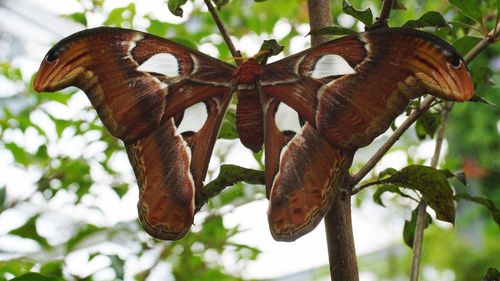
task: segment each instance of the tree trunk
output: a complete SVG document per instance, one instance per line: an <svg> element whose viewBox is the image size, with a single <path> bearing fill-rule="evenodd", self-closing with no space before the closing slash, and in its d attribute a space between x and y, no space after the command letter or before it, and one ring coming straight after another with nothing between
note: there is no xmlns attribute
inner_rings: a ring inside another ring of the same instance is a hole
<svg viewBox="0 0 500 281"><path fill-rule="evenodd" d="M332 205L330 210L326 215L324 219L326 231L330 270L332 281L358 281L359 277L353 236L351 216L350 194L346 199L341 196L337 196ZM330 4L330 0L308 0L308 6L309 18L311 30L317 30L331 25L332 21ZM313 36L311 38L312 47L333 38L329 35Z"/></svg>

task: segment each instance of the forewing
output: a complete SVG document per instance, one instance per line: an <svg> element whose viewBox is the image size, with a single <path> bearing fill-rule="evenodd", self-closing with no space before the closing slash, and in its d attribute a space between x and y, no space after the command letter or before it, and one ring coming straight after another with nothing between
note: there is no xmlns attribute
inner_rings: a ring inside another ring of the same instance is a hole
<svg viewBox="0 0 500 281"><path fill-rule="evenodd" d="M471 97L473 92L473 82L464 62L449 44L437 37L427 33L404 28L378 30L345 37L328 42L267 66L260 81L263 93L288 104L300 113L332 145L347 149L356 149L371 143L375 137L384 132L395 118L404 111L410 100L424 94L429 93L446 100L463 101Z"/></svg>
<svg viewBox="0 0 500 281"><path fill-rule="evenodd" d="M79 32L64 39L55 45L47 54L34 81L34 88L38 91L54 91L70 86L75 86L84 90L111 134L125 141L133 141L149 133L159 125L162 119L172 117L186 108L221 92L227 92L234 67L176 43L165 39L137 31L107 27L100 27Z"/></svg>
<svg viewBox="0 0 500 281"><path fill-rule="evenodd" d="M54 91L70 86L77 86L86 93L102 121L109 131L124 142L140 188L139 213L145 229L152 235L161 239L179 239L185 235L193 221L195 191L202 187L212 150L226 109L231 97L230 85L234 67L171 41L136 31L104 27L79 32L59 42L47 54L34 81L34 88L38 91Z"/></svg>

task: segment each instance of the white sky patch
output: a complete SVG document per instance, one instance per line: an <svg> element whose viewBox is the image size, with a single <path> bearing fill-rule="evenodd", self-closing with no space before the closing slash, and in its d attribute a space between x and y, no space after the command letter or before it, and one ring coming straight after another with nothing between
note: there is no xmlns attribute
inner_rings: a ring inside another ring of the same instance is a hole
<svg viewBox="0 0 500 281"><path fill-rule="evenodd" d="M286 131L292 131L296 133L300 132L301 130L300 122L298 113L289 106L284 103L280 103L277 110L275 114L276 125L281 132Z"/></svg>
<svg viewBox="0 0 500 281"><path fill-rule="evenodd" d="M337 18L338 21L340 26L348 27L352 27L355 23L356 21L353 17L343 13L341 13Z"/></svg>
<svg viewBox="0 0 500 281"><path fill-rule="evenodd" d="M276 40L281 40L289 34L292 28L291 24L286 20L282 19L281 19L277 21L273 29L273 34Z"/></svg>
<svg viewBox="0 0 500 281"><path fill-rule="evenodd" d="M259 50L264 38L263 39L264 33L260 36L255 34L256 33L249 33L249 34L242 37L237 44L241 51L247 54L247 56L252 56L256 54Z"/></svg>
<svg viewBox="0 0 500 281"><path fill-rule="evenodd" d="M399 170L407 166L407 156L408 156L406 152L402 150L398 150L387 153L375 167L375 173L377 174L387 168L394 168L397 170Z"/></svg>
<svg viewBox="0 0 500 281"><path fill-rule="evenodd" d="M351 74L355 73L354 69L352 68L344 58L338 55L333 54L329 54L320 58L317 62L311 74L311 77L316 79L331 76Z"/></svg>
<svg viewBox="0 0 500 281"><path fill-rule="evenodd" d="M198 50L205 54L206 54L213 57L219 57L219 51L215 46L214 44L210 43L203 43L198 46Z"/></svg>
<svg viewBox="0 0 500 281"><path fill-rule="evenodd" d="M179 134L190 131L195 132L199 131L203 126L207 120L208 116L206 105L202 102L200 102L191 106L184 111L183 119L177 128Z"/></svg>
<svg viewBox="0 0 500 281"><path fill-rule="evenodd" d="M165 75L169 77L174 77L179 76L179 65L177 59L172 54L168 53L159 53L154 55L147 60L136 69L140 71L147 72L161 74Z"/></svg>

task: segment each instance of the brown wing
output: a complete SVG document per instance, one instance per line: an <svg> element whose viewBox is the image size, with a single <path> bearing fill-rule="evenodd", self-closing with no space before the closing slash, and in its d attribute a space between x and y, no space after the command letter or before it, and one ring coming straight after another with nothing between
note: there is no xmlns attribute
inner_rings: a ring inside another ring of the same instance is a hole
<svg viewBox="0 0 500 281"><path fill-rule="evenodd" d="M265 130L265 176L267 195L269 199L268 217L271 234L275 240L288 241L293 241L315 228L330 207L337 193L352 162L353 152L336 148L327 142L319 135L317 130L307 123L293 131L293 125L288 129L286 124L279 124L283 122L293 122L293 116L281 116L283 120L278 120L279 107L285 105L275 99L270 98L264 100Z"/></svg>
<svg viewBox="0 0 500 281"><path fill-rule="evenodd" d="M124 29L103 27L79 32L59 42L47 54L34 81L34 89L38 91L54 91L70 86L77 86L86 93L102 121L111 134L123 140L140 186L139 210L142 223L150 234L160 239L179 239L187 233L193 220L195 191L202 187L211 154L223 116L231 97L230 86L234 67L193 50L167 40L140 32ZM188 120L197 121L201 122L196 128L180 130ZM193 112L190 108L196 108L199 112ZM207 117L200 120L199 114Z"/></svg>
<svg viewBox="0 0 500 281"><path fill-rule="evenodd" d="M387 130L393 120L404 111L410 100L423 94L429 93L446 100L464 101L471 97L473 92L473 82L462 59L449 44L430 34L409 29L383 29L345 37L325 43L265 67L259 82L259 93L265 105L266 187L270 202L268 215L271 232L277 240L294 240L313 229L328 210L335 195L341 185L351 163L355 150L372 142L375 137ZM298 112L307 122L299 129L290 132L279 128L276 117L283 102Z"/></svg>
<svg viewBox="0 0 500 281"><path fill-rule="evenodd" d="M345 37L328 42L267 66L262 74L260 82L263 93L286 103L296 110L312 125L319 130L321 135L331 144L348 149L355 149L367 145L377 136L387 130L394 118L403 112L410 100L427 93L434 95L445 100L464 101L470 98L473 92L473 82L464 62L452 47L440 38L427 33L404 28L378 30Z"/></svg>

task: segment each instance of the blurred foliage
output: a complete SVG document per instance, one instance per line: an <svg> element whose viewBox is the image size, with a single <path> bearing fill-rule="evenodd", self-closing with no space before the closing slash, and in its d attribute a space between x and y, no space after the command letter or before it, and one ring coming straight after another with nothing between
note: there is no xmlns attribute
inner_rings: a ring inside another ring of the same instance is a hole
<svg viewBox="0 0 500 281"><path fill-rule="evenodd" d="M0 63L0 77L18 89L15 93L0 95L0 152L12 156L11 165L32 179L31 191L23 196L12 195L15 185L0 186L0 218L11 215L10 210L19 213L25 220L10 229L3 229L0 238L28 245L28 250L13 251L1 248L0 280L152 280L158 270L167 272L169 280L247 280L242 273L251 262L258 258L260 250L234 241L234 237L242 231L239 226L229 227L224 224L225 210L263 197L264 189L240 182L210 200L198 216L199 222L183 240L176 242L159 241L146 236L136 220L107 224L105 217L97 223L90 218L105 216L105 211L97 202L105 188L120 201L138 187L130 176L131 170L122 171L112 164L125 155L122 145L103 128L93 109L88 106L69 116L59 112L73 111L80 92L70 91L36 94L30 87L32 79L9 61ZM453 171L463 168L469 180L469 188L452 184L455 190L488 197L487 206L500 206L500 112L497 108L482 104L467 103L454 105L447 127L448 154L444 166ZM499 267L500 244L498 227L490 218L487 209L465 201L459 201L455 230L434 224L426 229L423 280L436 280L424 270L430 267L444 274L451 271L455 280L480 280L490 267ZM62 16L86 27L98 15L102 16L101 24L142 29L159 36L167 37L194 48L207 43L215 47L221 59L228 59L230 55L209 15L199 1L171 0L164 6L179 16L183 12L182 25L163 21L151 14L142 15L133 2L109 9L106 0L80 0L81 11ZM498 4L495 0L420 1L396 1L398 9L392 11L388 25L420 27L450 41L463 56L498 22ZM285 23L291 28L277 40L288 55L291 44L308 33L306 1L271 0L267 1L234 0L216 2L221 18L232 35L238 38L248 35L259 36L260 40L272 38L278 23ZM380 11L381 0L332 1L333 26L320 32L338 35L361 31L374 22ZM481 53L469 66L475 82L476 95L500 106L499 83L500 45L496 44ZM399 280L408 276L410 250L390 249L360 258L360 268L375 275L377 280ZM433 138L439 119L440 104L419 120L414 129L421 140ZM86 218L72 218L56 227L56 236L47 235L45 224L58 224L58 220L51 217L55 207L75 211L82 208L93 215ZM75 255L85 255L88 270L78 271L69 267L69 258ZM222 132L224 138L234 139L234 112L229 111ZM374 200L382 205L382 194L387 192L403 194L397 185L386 185L377 190ZM408 203L399 197L393 197L390 208L402 207L409 211ZM117 245L128 249L127 254L97 247L103 244ZM409 154L409 163L423 162ZM262 154L256 154L256 160L262 167ZM231 259L232 270L228 270L227 256ZM413 216L405 230L410 232ZM68 148L68 143L78 145L76 149ZM364 200L362 192L355 200ZM93 148L79 152L81 147ZM134 273L128 268L140 268ZM394 170L386 174L393 175L398 171Z"/></svg>

